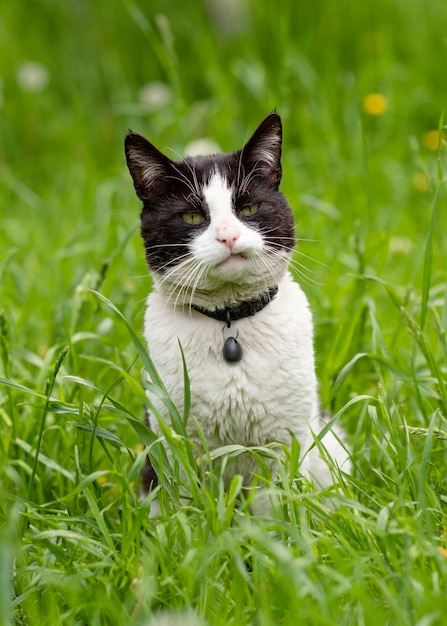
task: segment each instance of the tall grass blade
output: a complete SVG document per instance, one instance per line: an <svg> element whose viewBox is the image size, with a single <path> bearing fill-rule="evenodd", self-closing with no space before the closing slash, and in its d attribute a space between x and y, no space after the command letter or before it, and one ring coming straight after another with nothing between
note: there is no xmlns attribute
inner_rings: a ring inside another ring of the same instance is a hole
<svg viewBox="0 0 447 626"><path fill-rule="evenodd" d="M28 498L31 499L31 495L33 488L36 475L37 467L45 426L46 417L47 417L50 400L54 385L61 366L69 350L68 345L60 351L52 372L47 380L44 393L46 400L42 414L38 438L31 475L28 488Z"/></svg>
<svg viewBox="0 0 447 626"><path fill-rule="evenodd" d="M433 255L432 251L433 241L433 232L436 215L436 207L439 191L439 187L437 184L431 210L429 226L426 239L424 259L423 270L422 293L420 324L421 329L423 332L425 326L429 302L432 267L432 259Z"/></svg>

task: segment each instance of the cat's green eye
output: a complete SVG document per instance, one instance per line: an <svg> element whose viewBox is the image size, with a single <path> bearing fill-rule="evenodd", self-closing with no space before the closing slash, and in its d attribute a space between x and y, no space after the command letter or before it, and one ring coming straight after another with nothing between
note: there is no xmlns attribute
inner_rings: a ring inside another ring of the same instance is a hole
<svg viewBox="0 0 447 626"><path fill-rule="evenodd" d="M204 218L202 214L197 212L186 212L181 214L182 218L187 224L192 225L200 225L204 220Z"/></svg>
<svg viewBox="0 0 447 626"><path fill-rule="evenodd" d="M256 214L259 208L259 203L256 203L242 208L241 213L242 215L246 217L250 217Z"/></svg>

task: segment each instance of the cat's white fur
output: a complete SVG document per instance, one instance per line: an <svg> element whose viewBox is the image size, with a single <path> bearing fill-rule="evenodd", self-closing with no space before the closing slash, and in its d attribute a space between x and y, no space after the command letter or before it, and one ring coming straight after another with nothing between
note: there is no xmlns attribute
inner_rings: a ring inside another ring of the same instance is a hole
<svg viewBox="0 0 447 626"><path fill-rule="evenodd" d="M261 235L237 218L232 209L232 188L216 173L203 191L210 217L210 226L191 243L192 258L208 269L202 275L196 290L181 288L175 294L175 282L180 279L174 272L168 280L155 276L155 290L148 296L145 320L145 335L151 356L172 399L179 409L183 406L184 380L179 340L184 353L191 386L191 413L199 422L211 450L234 442L249 447L276 441L290 446L291 432L300 443L303 460L300 468L303 473L323 486L333 483L330 471L319 456L316 448L305 454L322 428L315 373L312 318L306 297L287 270L289 255L285 252L270 254L265 262L261 261L265 246ZM210 306L203 293L203 284L215 292L214 306L219 309L240 288L248 300L273 284L278 284L279 290L274 300L254 316L241 319L234 323L243 352L242 361L228 364L222 357L223 337L223 323L190 308L191 303ZM343 469L349 470L348 455L336 436L330 431L322 441L329 455ZM249 454L240 456L228 467L231 474L240 473L248 478L258 468ZM188 420L188 436L199 444L193 420ZM166 412L160 399L154 395L150 398L161 414ZM157 421L150 426L161 434Z"/></svg>

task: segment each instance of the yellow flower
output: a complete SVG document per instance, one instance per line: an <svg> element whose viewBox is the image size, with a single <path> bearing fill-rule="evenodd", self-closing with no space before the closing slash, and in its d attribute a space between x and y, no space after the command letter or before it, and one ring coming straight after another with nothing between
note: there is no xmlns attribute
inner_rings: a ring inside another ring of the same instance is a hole
<svg viewBox="0 0 447 626"><path fill-rule="evenodd" d="M423 143L425 147L432 151L438 150L438 147L442 147L446 144L446 140L445 135L441 133L441 137L438 130L430 130L424 134L423 139Z"/></svg>
<svg viewBox="0 0 447 626"><path fill-rule="evenodd" d="M386 98L382 94L378 93L371 93L364 97L362 104L363 105L363 109L368 115L377 116L383 115L387 109L388 105Z"/></svg>

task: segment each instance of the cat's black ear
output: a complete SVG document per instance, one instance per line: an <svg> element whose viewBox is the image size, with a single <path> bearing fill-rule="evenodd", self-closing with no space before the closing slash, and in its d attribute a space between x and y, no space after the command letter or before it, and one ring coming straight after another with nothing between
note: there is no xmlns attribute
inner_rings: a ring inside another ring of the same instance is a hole
<svg viewBox="0 0 447 626"><path fill-rule="evenodd" d="M260 168L271 184L277 187L280 182L282 174L281 163L282 137L282 126L280 116L274 112L264 119L254 133L242 150L242 161L253 167Z"/></svg>
<svg viewBox="0 0 447 626"><path fill-rule="evenodd" d="M172 161L164 155L154 146L142 136L129 130L125 140L125 152L128 167L134 182L135 189L138 196L141 200L149 200L154 193L160 193L163 187L167 185L167 176L170 174Z"/></svg>

